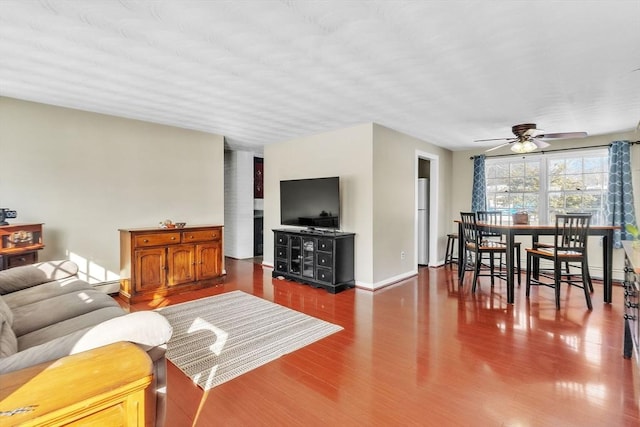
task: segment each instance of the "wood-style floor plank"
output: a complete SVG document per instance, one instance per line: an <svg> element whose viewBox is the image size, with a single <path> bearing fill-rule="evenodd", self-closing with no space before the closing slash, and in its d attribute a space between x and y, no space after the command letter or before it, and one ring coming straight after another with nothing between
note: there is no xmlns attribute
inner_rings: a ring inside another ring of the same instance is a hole
<svg viewBox="0 0 640 427"><path fill-rule="evenodd" d="M640 426L638 368L634 361L622 358L623 324L623 288L615 285L612 305L602 303L602 285L595 282L594 310L588 312L581 289L563 290L561 311L556 311L552 289L534 288L529 302L524 295L524 286L516 289L516 304L507 305L505 284L497 283L493 290L484 280L476 294L470 294L470 276L460 288L454 268L420 268L418 276L375 292L355 288L334 295L300 284L271 278L271 270L250 261L227 259L225 284L130 307L131 311L146 310L238 289L342 326L344 330L205 392L194 384L169 362L167 426L296 426L403 426L407 425L442 426Z"/></svg>

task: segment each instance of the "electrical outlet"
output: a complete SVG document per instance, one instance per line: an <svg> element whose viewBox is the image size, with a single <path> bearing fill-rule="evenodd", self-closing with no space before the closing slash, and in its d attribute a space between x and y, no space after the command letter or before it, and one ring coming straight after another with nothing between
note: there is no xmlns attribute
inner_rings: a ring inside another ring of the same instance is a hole
<svg viewBox="0 0 640 427"><path fill-rule="evenodd" d="M400 257L402 261L403 260L404 260L406 255L405 252L406 251L401 251Z"/></svg>

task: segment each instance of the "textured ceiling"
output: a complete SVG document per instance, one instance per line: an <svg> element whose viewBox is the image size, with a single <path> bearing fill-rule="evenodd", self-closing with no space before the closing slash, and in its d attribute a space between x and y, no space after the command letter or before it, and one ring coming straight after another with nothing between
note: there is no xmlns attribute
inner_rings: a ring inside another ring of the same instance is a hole
<svg viewBox="0 0 640 427"><path fill-rule="evenodd" d="M455 151L479 146L474 139L510 136L513 123L534 122L546 132L585 131L591 135L625 131L635 128L640 116L640 0L570 1L265 1L232 1L0 0L0 95L223 134L232 148L260 150L261 145L372 121Z"/></svg>

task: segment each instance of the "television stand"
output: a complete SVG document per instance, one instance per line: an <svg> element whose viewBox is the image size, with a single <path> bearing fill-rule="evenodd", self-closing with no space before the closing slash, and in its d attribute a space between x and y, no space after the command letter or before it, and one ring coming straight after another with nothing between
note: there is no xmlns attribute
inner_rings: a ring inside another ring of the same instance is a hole
<svg viewBox="0 0 640 427"><path fill-rule="evenodd" d="M318 232L318 230L274 229L274 269L271 277L280 277L322 288L333 294L355 286L354 269L354 233L337 232Z"/></svg>

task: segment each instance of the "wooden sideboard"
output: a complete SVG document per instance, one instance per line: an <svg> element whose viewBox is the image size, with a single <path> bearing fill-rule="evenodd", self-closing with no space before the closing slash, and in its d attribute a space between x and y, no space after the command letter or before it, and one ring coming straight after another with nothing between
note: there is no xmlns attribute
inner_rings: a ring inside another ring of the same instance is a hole
<svg viewBox="0 0 640 427"><path fill-rule="evenodd" d="M222 225L203 225L180 228L144 228L120 230L120 296L130 303L152 299L199 288L219 283L224 274L223 241Z"/></svg>
<svg viewBox="0 0 640 427"><path fill-rule="evenodd" d="M152 378L152 361L146 353L134 344L126 342L120 342L62 358L56 361L45 363L0 376L0 425L41 426L82 425L107 426L137 426L141 427L145 425L145 401Z"/></svg>
<svg viewBox="0 0 640 427"><path fill-rule="evenodd" d="M34 224L13 224L0 226L0 270L34 263L38 261L38 251L44 248L42 233L42 223Z"/></svg>

